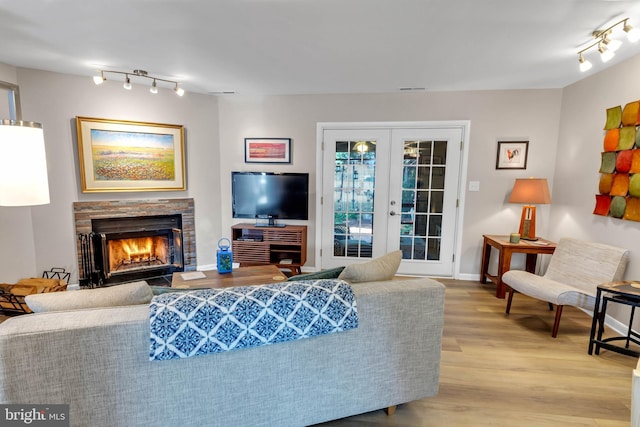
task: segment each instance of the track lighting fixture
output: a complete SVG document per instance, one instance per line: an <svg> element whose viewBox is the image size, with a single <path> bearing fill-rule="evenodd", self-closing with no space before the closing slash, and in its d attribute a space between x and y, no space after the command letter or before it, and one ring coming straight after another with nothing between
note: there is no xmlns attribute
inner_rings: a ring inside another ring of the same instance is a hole
<svg viewBox="0 0 640 427"><path fill-rule="evenodd" d="M582 72L588 71L592 66L591 62L585 59L583 55L585 53L590 49L596 47L600 55L602 61L606 62L613 58L615 54L614 52L620 48L622 44L621 40L612 39L611 36L614 29L623 23L623 29L626 34L629 41L634 42L640 40L640 30L633 28L628 22L629 17L618 22L603 30L595 30L592 34L595 41L578 52L580 68L581 73Z"/></svg>
<svg viewBox="0 0 640 427"><path fill-rule="evenodd" d="M609 51L614 52L618 50L621 47L622 43L620 40L613 39L609 39L608 35L605 35L602 41L602 42L606 47Z"/></svg>
<svg viewBox="0 0 640 427"><path fill-rule="evenodd" d="M93 80L96 85L102 84L106 79L107 81L106 74L117 74L125 76L125 80L123 85L123 89L132 90L131 76L139 78L144 78L152 80L152 83L150 87L150 92L154 94L158 93L158 87L157 82L163 82L175 85L173 89L179 97L184 95L184 89L180 88L178 82L148 75L147 71L137 69L132 72L125 72L109 70L100 70L100 74L93 76Z"/></svg>
<svg viewBox="0 0 640 427"><path fill-rule="evenodd" d="M598 50L601 56L602 63L603 62L607 62L615 56L615 54L608 48L604 42L605 41L601 41L598 45Z"/></svg>

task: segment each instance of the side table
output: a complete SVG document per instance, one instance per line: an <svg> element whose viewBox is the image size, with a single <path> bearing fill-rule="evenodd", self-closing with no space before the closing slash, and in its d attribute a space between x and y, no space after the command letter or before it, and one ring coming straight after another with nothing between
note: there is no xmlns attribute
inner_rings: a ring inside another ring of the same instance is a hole
<svg viewBox="0 0 640 427"><path fill-rule="evenodd" d="M589 343L588 354L592 356L595 345L595 355L599 354L600 348L604 348L612 351L631 356L640 357L640 352L629 348L631 342L640 345L640 335L632 330L632 325L634 316L635 308L640 306L640 282L636 281L618 281L601 284L597 287L597 291ZM607 307L609 302L627 305L631 307L631 312L626 336L616 336L602 339ZM611 344L616 341L625 341L624 346ZM600 303L602 300L602 308L600 311Z"/></svg>
<svg viewBox="0 0 640 427"><path fill-rule="evenodd" d="M510 243L509 236L495 235L483 235L484 240L483 247L480 283L487 283L487 279L496 284L496 297L504 299L506 292L506 287L502 282L502 276L506 271L510 270L512 253L521 253L526 254L526 271L534 273L537 262L537 255L542 254L553 254L556 248L556 243L543 239L535 241L527 241L521 239L519 243ZM498 249L498 271L496 276L488 274L489 263L492 247Z"/></svg>

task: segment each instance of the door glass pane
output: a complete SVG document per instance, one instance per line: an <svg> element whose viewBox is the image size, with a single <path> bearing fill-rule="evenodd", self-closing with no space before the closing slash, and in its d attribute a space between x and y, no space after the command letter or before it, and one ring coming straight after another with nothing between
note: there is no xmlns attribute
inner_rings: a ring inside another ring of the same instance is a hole
<svg viewBox="0 0 640 427"><path fill-rule="evenodd" d="M429 211L432 213L439 213L439 214L443 213L443 206L444 192L442 191L432 191L431 194L431 203Z"/></svg>
<svg viewBox="0 0 640 427"><path fill-rule="evenodd" d="M404 142L402 204L400 248L404 259L415 260L439 260L444 191L444 179L446 163L447 141L409 140Z"/></svg>
<svg viewBox="0 0 640 427"><path fill-rule="evenodd" d="M3 98L0 102L0 119L18 120L22 120L18 105L20 104L18 86L16 85L0 81L0 98ZM8 100L5 104L4 100Z"/></svg>
<svg viewBox="0 0 640 427"><path fill-rule="evenodd" d="M428 241L428 245L427 259L430 260L439 260L440 258L440 249L441 239L429 238Z"/></svg>
<svg viewBox="0 0 640 427"><path fill-rule="evenodd" d="M429 229L428 227L429 232L428 235L434 237L440 237L442 234L441 225L442 227L442 216L440 215L431 215L430 218L429 225Z"/></svg>
<svg viewBox="0 0 640 427"><path fill-rule="evenodd" d="M372 254L373 234L373 214L376 158L376 141L337 141L334 178L334 257L350 257L371 258Z"/></svg>
<svg viewBox="0 0 640 427"><path fill-rule="evenodd" d="M430 180L431 168L427 167L418 167L418 171L417 188L420 189L429 189L430 185ZM440 169L442 168L437 168Z"/></svg>

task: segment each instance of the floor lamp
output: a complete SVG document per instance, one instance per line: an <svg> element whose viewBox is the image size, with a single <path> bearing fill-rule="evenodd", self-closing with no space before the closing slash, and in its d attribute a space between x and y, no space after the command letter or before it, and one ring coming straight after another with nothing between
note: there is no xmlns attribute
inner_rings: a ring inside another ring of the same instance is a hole
<svg viewBox="0 0 640 427"><path fill-rule="evenodd" d="M39 123L14 120L0 120L0 206L26 206L47 204L50 202L44 139L42 127Z"/></svg>
<svg viewBox="0 0 640 427"><path fill-rule="evenodd" d="M535 229L536 221L536 204L550 204L551 200L547 180L543 178L531 178L527 179L516 179L509 200L510 203L524 203L522 212L519 230L520 238L526 240L537 240Z"/></svg>

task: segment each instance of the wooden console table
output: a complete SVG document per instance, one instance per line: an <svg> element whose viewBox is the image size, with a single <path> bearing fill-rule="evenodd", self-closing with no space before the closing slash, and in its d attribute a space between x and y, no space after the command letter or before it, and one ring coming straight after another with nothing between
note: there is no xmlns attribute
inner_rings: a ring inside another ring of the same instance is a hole
<svg viewBox="0 0 640 427"><path fill-rule="evenodd" d="M519 243L510 243L509 236L497 235L483 235L484 239L482 257L480 283L487 283L487 279L496 284L496 298L505 298L506 291L506 287L502 282L502 276L506 271L510 270L512 253L521 253L526 254L526 271L535 273L537 261L537 255L542 254L553 254L556 248L556 243L544 239L540 239L536 241L527 241L521 239ZM489 263L492 247L497 249L499 257L498 262L498 270L497 275L490 275L488 272Z"/></svg>
<svg viewBox="0 0 640 427"><path fill-rule="evenodd" d="M287 225L283 227L258 227L252 224L235 224L231 229L233 260L239 263L241 267L273 264L279 268L289 268L293 274L301 274L301 267L306 263L307 251L307 226L295 225Z"/></svg>

